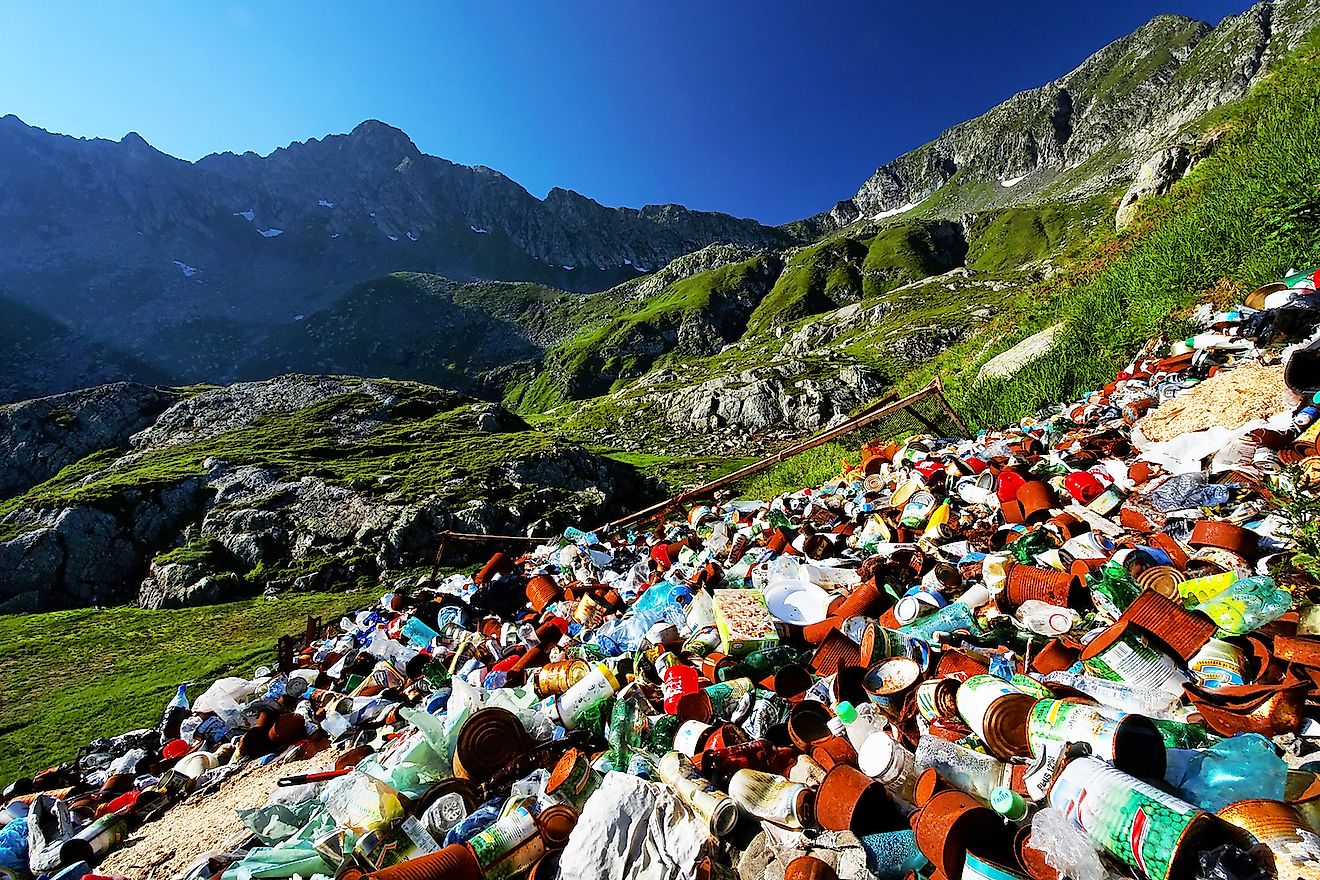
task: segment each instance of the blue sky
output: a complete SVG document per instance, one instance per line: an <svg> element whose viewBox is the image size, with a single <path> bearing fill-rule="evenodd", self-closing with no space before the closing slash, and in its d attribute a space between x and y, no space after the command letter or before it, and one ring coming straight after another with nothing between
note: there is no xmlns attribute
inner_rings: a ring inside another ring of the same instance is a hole
<svg viewBox="0 0 1320 880"><path fill-rule="evenodd" d="M0 2L0 111L55 132L117 139L134 130L166 153L190 159L223 150L268 152L291 141L346 131L365 118L379 118L406 131L423 151L459 162L494 166L540 197L552 186L567 187L610 205L673 202L778 223L810 215L851 194L875 167L1020 90L1051 80L1157 13L1174 12L1215 22L1248 6L1247 0L1109 0L1101 4L1062 2L790 2L786 0L603 0L346 3L62 2Z"/></svg>

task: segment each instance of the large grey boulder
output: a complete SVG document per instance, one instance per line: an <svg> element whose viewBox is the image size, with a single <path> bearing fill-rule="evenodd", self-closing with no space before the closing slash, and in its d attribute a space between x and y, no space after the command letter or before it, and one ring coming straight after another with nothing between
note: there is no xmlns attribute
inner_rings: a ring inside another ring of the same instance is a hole
<svg viewBox="0 0 1320 880"><path fill-rule="evenodd" d="M138 604L142 607L152 609L179 608L213 603L237 598L243 588L241 580L233 573L210 574L206 566L186 563L169 563L159 566L153 565L149 574L140 587Z"/></svg>
<svg viewBox="0 0 1320 880"><path fill-rule="evenodd" d="M1011 377L1023 368L1048 354L1064 324L1060 323L1051 326L1030 336L986 362L979 371L975 381L979 382L987 379Z"/></svg>
<svg viewBox="0 0 1320 880"><path fill-rule="evenodd" d="M1138 203L1144 198L1165 193L1186 174L1192 163L1192 154L1189 148L1183 145L1174 145L1158 151L1140 167L1135 178L1121 200L1115 216L1115 229L1122 230L1136 219Z"/></svg>

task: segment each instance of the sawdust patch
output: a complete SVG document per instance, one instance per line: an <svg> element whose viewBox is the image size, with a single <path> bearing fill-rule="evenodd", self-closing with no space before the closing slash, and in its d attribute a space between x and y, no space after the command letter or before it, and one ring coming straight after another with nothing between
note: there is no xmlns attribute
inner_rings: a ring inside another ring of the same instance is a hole
<svg viewBox="0 0 1320 880"><path fill-rule="evenodd" d="M339 750L329 749L304 760L279 760L264 766L252 766L238 772L213 793L197 798L190 798L177 805L158 820L144 825L98 867L97 873L143 880L167 880L185 868L201 854L220 847L231 837L246 830L235 811L264 806L276 788L276 781L284 776L332 769Z"/></svg>
<svg viewBox="0 0 1320 880"><path fill-rule="evenodd" d="M1253 361L1229 370L1224 370L1154 410L1139 422L1142 433L1152 441L1163 442L1185 433L1199 431L1216 426L1235 428L1251 420L1270 416L1289 408L1285 401L1286 390L1282 365L1266 366Z"/></svg>

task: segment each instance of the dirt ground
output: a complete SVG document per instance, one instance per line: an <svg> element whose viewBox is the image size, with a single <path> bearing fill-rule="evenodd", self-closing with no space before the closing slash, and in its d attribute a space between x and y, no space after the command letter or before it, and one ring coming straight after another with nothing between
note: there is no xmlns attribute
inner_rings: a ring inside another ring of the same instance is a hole
<svg viewBox="0 0 1320 880"><path fill-rule="evenodd" d="M304 760L280 759L268 765L248 767L231 777L217 791L201 797L191 797L177 805L158 820L144 825L96 869L98 874L127 877L133 880L167 880L185 868L201 854L220 847L228 838L246 830L239 819L236 810L265 806L281 777L332 769L339 751L330 749Z"/></svg>
<svg viewBox="0 0 1320 880"><path fill-rule="evenodd" d="M1256 418L1264 418L1287 409L1282 365L1267 366L1256 363L1248 363L1219 373L1157 408L1140 421L1141 431L1152 441L1160 442L1172 439L1184 433L1204 430L1216 426L1235 428Z"/></svg>

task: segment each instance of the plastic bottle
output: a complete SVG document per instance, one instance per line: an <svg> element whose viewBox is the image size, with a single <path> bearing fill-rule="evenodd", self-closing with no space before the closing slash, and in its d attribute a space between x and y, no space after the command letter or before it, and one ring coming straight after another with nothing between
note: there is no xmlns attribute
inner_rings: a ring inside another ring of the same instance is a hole
<svg viewBox="0 0 1320 880"><path fill-rule="evenodd" d="M923 616L909 624L902 626L900 632L915 636L929 642L937 641L936 636L941 633L950 634L957 632L966 632L976 635L982 634L982 629L976 622L972 608L960 601L954 601L934 613Z"/></svg>
<svg viewBox="0 0 1320 880"><path fill-rule="evenodd" d="M866 705L855 708L850 701L840 701L833 706L836 717L843 724L847 737L855 749L860 751L863 743L873 734L882 732L882 728L875 716L874 706Z"/></svg>
<svg viewBox="0 0 1320 880"><path fill-rule="evenodd" d="M1112 681L1062 670L1050 673L1042 678L1047 683L1057 683L1079 691L1107 706L1121 711L1149 716L1153 718L1168 718L1179 701L1179 696L1167 691L1156 690L1152 688L1139 688L1122 682Z"/></svg>
<svg viewBox="0 0 1320 880"><path fill-rule="evenodd" d="M1040 600L1031 599L1023 602L1017 609L1016 617L1020 625L1025 629L1036 634L1049 637L1056 637L1070 631L1078 621L1076 613L1072 609L1059 607Z"/></svg>
<svg viewBox="0 0 1320 880"><path fill-rule="evenodd" d="M753 769L787 776L796 763L800 753L792 746L777 747L765 739L758 739L721 749L706 749L700 753L700 765L702 773L712 780L718 788L726 788L733 774L742 769Z"/></svg>
<svg viewBox="0 0 1320 880"><path fill-rule="evenodd" d="M179 738L180 729L183 721L189 714L190 704L186 694L186 683L177 686L176 692L165 708L158 728L163 740L170 740Z"/></svg>
<svg viewBox="0 0 1320 880"><path fill-rule="evenodd" d="M953 786L987 803L994 789L1011 784L1011 770L1008 765L989 755L974 751L935 736L921 736L915 755L915 762L923 767L933 768Z"/></svg>
<svg viewBox="0 0 1320 880"><path fill-rule="evenodd" d="M862 772L880 781L889 792L908 804L915 804L915 787L918 775L915 755L885 732L881 731L868 736L863 747L858 749L858 765Z"/></svg>
<svg viewBox="0 0 1320 880"><path fill-rule="evenodd" d="M599 662L589 673L570 688L555 702L560 721L567 730L572 730L589 721L599 705L604 701L614 696L620 687L619 681L609 667Z"/></svg>
<svg viewBox="0 0 1320 880"><path fill-rule="evenodd" d="M1190 349L1199 350L1209 350L1225 352L1245 352L1254 349L1254 344L1249 340L1218 333L1208 332L1195 335L1184 340L1184 344Z"/></svg>
<svg viewBox="0 0 1320 880"><path fill-rule="evenodd" d="M1027 819L1032 812L1032 808L1020 794L1008 788L1000 786L991 791L990 806L999 814L1009 821L1016 822Z"/></svg>
<svg viewBox="0 0 1320 880"><path fill-rule="evenodd" d="M601 628L590 643L612 654L617 654L636 650L651 627L657 623L666 622L682 627L686 621L684 609L694 599L690 586L663 581L650 587L634 605L631 615L616 625Z"/></svg>

